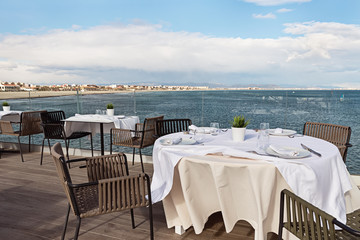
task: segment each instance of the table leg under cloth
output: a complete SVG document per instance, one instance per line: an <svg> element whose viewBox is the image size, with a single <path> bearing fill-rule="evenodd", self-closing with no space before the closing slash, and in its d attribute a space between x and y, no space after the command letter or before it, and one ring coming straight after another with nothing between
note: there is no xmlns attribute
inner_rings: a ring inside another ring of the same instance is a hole
<svg viewBox="0 0 360 240"><path fill-rule="evenodd" d="M280 198L280 193L284 188L291 189L275 166L266 162L247 159L243 159L215 156L197 156L195 157L185 157L180 160L174 171L173 187L170 192L163 201L163 204L168 227L181 226L186 230L192 225L196 234L201 233L208 218L211 214L221 211L226 231L231 232L237 221L242 220L249 222L255 231L255 240L261 240L266 239L268 231L277 233L278 229ZM346 197L348 213L360 207L360 192L356 187L348 193ZM283 236L287 239L292 239L293 237L288 234Z"/></svg>

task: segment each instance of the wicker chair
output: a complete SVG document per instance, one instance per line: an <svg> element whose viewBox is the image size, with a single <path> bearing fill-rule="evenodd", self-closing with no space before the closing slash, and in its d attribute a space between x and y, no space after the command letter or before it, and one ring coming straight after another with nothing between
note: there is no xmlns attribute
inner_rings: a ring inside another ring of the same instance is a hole
<svg viewBox="0 0 360 240"><path fill-rule="evenodd" d="M144 169L142 156L141 149L153 145L156 139L156 122L163 119L163 115L158 117L148 118L147 117L143 123L136 124L135 130L124 129L112 128L110 131L110 142L111 140L110 149L110 154L112 154L112 146L114 145L133 148L133 156L132 163L134 166L135 148L139 149L139 153L141 162L142 171L144 172Z"/></svg>
<svg viewBox="0 0 360 240"><path fill-rule="evenodd" d="M322 123L306 122L304 125L303 134L305 135L314 137L322 139L332 143L337 146L343 158L343 161L346 162L346 159L348 148L352 146L349 142L350 140L351 132L351 128L347 126L336 125L332 124Z"/></svg>
<svg viewBox="0 0 360 240"><path fill-rule="evenodd" d="M81 223L81 219L94 216L127 210L130 210L133 230L135 225L133 209L140 207L148 207L150 223L150 239L154 239L152 210L150 184L150 179L148 175L143 173L132 176L129 175L126 157L124 153L94 157L90 157L82 159L68 160L71 162L76 162L85 161L88 175L88 182L80 184L73 184L65 161L60 143L56 143L51 149L51 153L55 162L58 174L69 202L62 238L65 238L66 231L70 210L71 208L77 219L77 226L75 231L74 240L78 238Z"/></svg>
<svg viewBox="0 0 360 240"><path fill-rule="evenodd" d="M360 239L360 209L355 211L352 213L347 215L347 225L344 225L335 218L323 211L304 200L285 188L281 193L280 208L280 215L278 239L282 240L283 227L286 229L298 238L302 240L313 240L317 239L322 240L331 240L340 239L344 240L349 239ZM343 230L335 230L335 225L341 228ZM284 222L284 212L286 215L287 222Z"/></svg>
<svg viewBox="0 0 360 240"><path fill-rule="evenodd" d="M40 123L41 123L40 114L47 111L29 111L27 112L21 112L20 117L19 130L15 131L13 128L12 123L13 122L0 120L0 124L1 134L8 135L17 136L18 140L19 148L22 162L24 162L23 153L21 145L20 137L24 136L28 136L29 138L29 153L31 150L31 135L33 135L43 133Z"/></svg>
<svg viewBox="0 0 360 240"><path fill-rule="evenodd" d="M60 140L64 140L66 148L66 154L67 160L70 160L68 150L69 150L70 140L79 139L90 135L91 149L92 155L93 157L93 151L92 132L81 132L83 131L73 132L67 136L64 127L64 123L65 115L64 111L53 111L51 112L45 112L41 113L41 125L43 129L44 137L42 142L42 146L41 155L40 165L42 165L43 158L44 144L46 138L48 140L49 150L50 148L50 139Z"/></svg>
<svg viewBox="0 0 360 240"><path fill-rule="evenodd" d="M168 119L164 120L158 120L157 123L157 133L158 137L173 133L185 131L187 131L189 126L193 123L192 122L190 119Z"/></svg>

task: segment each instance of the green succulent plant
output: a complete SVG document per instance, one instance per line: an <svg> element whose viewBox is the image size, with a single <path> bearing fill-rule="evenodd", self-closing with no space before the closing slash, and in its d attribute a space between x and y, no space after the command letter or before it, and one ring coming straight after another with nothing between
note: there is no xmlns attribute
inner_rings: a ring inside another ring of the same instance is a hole
<svg viewBox="0 0 360 240"><path fill-rule="evenodd" d="M4 101L2 104L2 106L10 106L8 102Z"/></svg>
<svg viewBox="0 0 360 240"><path fill-rule="evenodd" d="M246 120L244 116L240 115L241 116L235 116L233 121L232 122L232 127L237 128L245 128L250 122L250 120Z"/></svg>
<svg viewBox="0 0 360 240"><path fill-rule="evenodd" d="M113 109L114 107L112 103L108 103L110 104L107 104L107 109Z"/></svg>

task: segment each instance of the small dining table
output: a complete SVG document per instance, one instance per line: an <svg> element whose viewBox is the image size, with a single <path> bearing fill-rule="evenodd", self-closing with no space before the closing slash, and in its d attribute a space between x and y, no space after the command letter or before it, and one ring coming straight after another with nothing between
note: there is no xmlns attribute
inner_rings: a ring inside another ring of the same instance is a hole
<svg viewBox="0 0 360 240"><path fill-rule="evenodd" d="M268 232L277 232L279 220L280 193L282 189L286 188L323 210L329 213L342 222L346 222L346 214L360 208L360 192L352 181L339 152L336 146L323 140L307 136L297 135L291 139L287 136L270 135L269 145L298 150L302 153L299 157L286 158L277 156L271 156L266 152L259 152L257 145L258 132L246 129L245 142L233 142L230 129L215 136L208 134L191 135L182 133L177 133L161 137L155 142L153 150L153 159L154 171L151 188L153 204L162 200L168 227L175 227L175 230L186 229L192 226L196 234L201 233L209 216L219 210L222 214L226 232L230 232L238 220L244 220L250 223L255 231L255 240L265 240ZM321 153L321 157L301 149L301 143ZM287 234L284 239L291 239L291 235Z"/></svg>
<svg viewBox="0 0 360 240"><path fill-rule="evenodd" d="M100 133L101 155L104 155L105 150L104 149L104 133L110 133L110 129L115 127L116 128L128 129L135 130L136 123L139 123L139 116L128 116L120 115L112 116L96 114L76 114L76 115L68 118L64 120L65 122L65 130L66 134L70 134L75 131L85 131L92 132L93 137L96 133Z"/></svg>

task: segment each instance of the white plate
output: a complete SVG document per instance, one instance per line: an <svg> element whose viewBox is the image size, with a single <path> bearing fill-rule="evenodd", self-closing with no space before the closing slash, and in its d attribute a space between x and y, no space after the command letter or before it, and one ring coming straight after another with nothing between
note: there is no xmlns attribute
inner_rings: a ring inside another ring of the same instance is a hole
<svg viewBox="0 0 360 240"><path fill-rule="evenodd" d="M180 141L179 145L192 145L196 143L196 140L187 138L183 138L181 142Z"/></svg>
<svg viewBox="0 0 360 240"><path fill-rule="evenodd" d="M281 133L275 133L275 129L270 129L268 130L270 135L281 136L287 136L291 135L296 134L296 131L293 130L283 129Z"/></svg>
<svg viewBox="0 0 360 240"><path fill-rule="evenodd" d="M295 159L304 158L309 156L312 154L308 151L303 149L290 147L281 147L286 150L295 151L299 152L300 153L296 156L292 156L288 155L280 154L276 152L272 149L269 146L266 150L266 153L270 155L277 156L281 158L291 159Z"/></svg>
<svg viewBox="0 0 360 240"><path fill-rule="evenodd" d="M119 115L115 116L116 118L121 119L125 118L125 115Z"/></svg>
<svg viewBox="0 0 360 240"><path fill-rule="evenodd" d="M173 144L173 139L169 138L162 138L164 139L160 139L160 143L163 145L169 145L167 146L172 145L192 145L196 143L196 140L187 138L182 138L182 140L177 144Z"/></svg>

